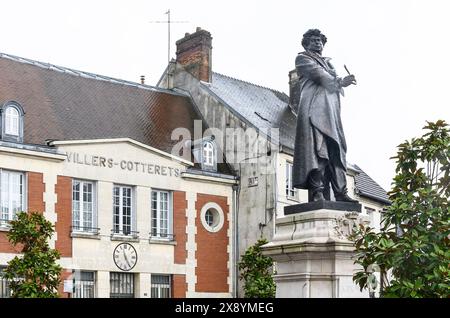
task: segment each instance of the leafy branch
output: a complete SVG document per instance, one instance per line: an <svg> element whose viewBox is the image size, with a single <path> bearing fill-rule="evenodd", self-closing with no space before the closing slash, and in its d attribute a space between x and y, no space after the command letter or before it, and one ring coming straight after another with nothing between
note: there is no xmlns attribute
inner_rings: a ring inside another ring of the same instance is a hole
<svg viewBox="0 0 450 318"><path fill-rule="evenodd" d="M450 185L450 132L448 124L442 120L435 122L428 122L424 128L427 132L421 137L406 141L398 146L398 151L395 157L397 166L392 189L389 194L392 205L387 208L382 219L382 227L380 233L375 233L373 229L362 226L352 235L356 248L356 262L364 269L354 275L353 280L363 289L368 287L369 278L375 270L381 274L380 293L382 297L450 297L450 207L449 203Z"/></svg>

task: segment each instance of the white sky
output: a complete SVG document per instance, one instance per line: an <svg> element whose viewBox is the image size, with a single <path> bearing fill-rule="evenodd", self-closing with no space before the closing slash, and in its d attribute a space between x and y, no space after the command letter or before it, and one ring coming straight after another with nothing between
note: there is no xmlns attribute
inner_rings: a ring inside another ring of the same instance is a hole
<svg viewBox="0 0 450 318"><path fill-rule="evenodd" d="M164 1L134 0L38 0L2 1L2 17L0 21L0 52L6 53L85 71L138 82L140 75L145 75L147 84L155 85L164 70L167 60L167 25L149 22L167 19L166 10L171 8L172 20L189 21L172 25L172 57L175 56L175 41L199 26L211 32L213 37L213 71L282 91L288 94L288 72L293 69L296 55L303 50L300 43L302 35L308 28L319 28L329 38L322 55L331 57L340 75L345 75L343 63L356 75L359 85L346 88L346 96L342 101L342 117L348 145L348 161L357 164L386 189L389 189L394 172L394 162L388 158L394 155L398 144L420 134L426 120L444 119L450 123L450 103L448 99L450 68L450 18L450 2L446 0L292 0L265 1L243 0L214 1L210 0L168 0Z"/></svg>

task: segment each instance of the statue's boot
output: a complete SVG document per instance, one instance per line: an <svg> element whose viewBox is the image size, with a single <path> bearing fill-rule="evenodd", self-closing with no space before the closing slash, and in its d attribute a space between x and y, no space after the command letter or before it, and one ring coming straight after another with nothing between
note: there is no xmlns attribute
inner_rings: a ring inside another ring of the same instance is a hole
<svg viewBox="0 0 450 318"><path fill-rule="evenodd" d="M347 193L338 193L334 195L336 196L335 197L336 201L349 202L354 203L358 203L360 202L356 200L349 197Z"/></svg>
<svg viewBox="0 0 450 318"><path fill-rule="evenodd" d="M324 201L325 199L323 194L322 191L316 191L313 195L313 202L320 201Z"/></svg>
<svg viewBox="0 0 450 318"><path fill-rule="evenodd" d="M323 177L322 171L319 170L319 169L315 169L310 172L309 177L309 202L324 201L325 199L323 194L324 190Z"/></svg>

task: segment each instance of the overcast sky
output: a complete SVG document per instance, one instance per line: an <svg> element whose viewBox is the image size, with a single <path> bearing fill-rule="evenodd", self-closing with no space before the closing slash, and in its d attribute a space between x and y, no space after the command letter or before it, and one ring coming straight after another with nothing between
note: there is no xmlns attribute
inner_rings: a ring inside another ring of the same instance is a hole
<svg viewBox="0 0 450 318"><path fill-rule="evenodd" d="M450 103L448 99L450 68L449 14L450 2L445 0L379 0L375 1L351 0L279 0L275 1L231 0L224 1L180 0L151 1L146 0L63 0L16 0L2 2L2 17L0 21L0 52L6 53L85 71L138 82L140 75L145 75L147 84L155 85L165 68L167 61L167 25L150 22L167 20L166 10L170 8L173 20L188 22L172 24L172 57L175 57L175 41L198 26L211 32L213 37L213 71L288 93L288 72L293 69L296 55L302 50L301 36L308 28L319 28L329 38L322 55L331 57L339 75L345 75L344 64L356 75L359 85L346 88L346 96L342 101L342 117L348 145L348 160L360 166L385 189L389 189L394 172L394 162L388 158L396 153L396 146L403 141L419 135L426 120L444 119L450 123Z"/></svg>

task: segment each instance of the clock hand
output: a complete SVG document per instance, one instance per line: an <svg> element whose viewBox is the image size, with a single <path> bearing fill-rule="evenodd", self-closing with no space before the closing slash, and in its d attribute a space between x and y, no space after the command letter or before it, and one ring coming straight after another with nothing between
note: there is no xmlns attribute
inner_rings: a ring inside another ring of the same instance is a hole
<svg viewBox="0 0 450 318"><path fill-rule="evenodd" d="M131 268L131 265L126 254L126 252L124 252L124 256L125 260L129 267L130 266Z"/></svg>

